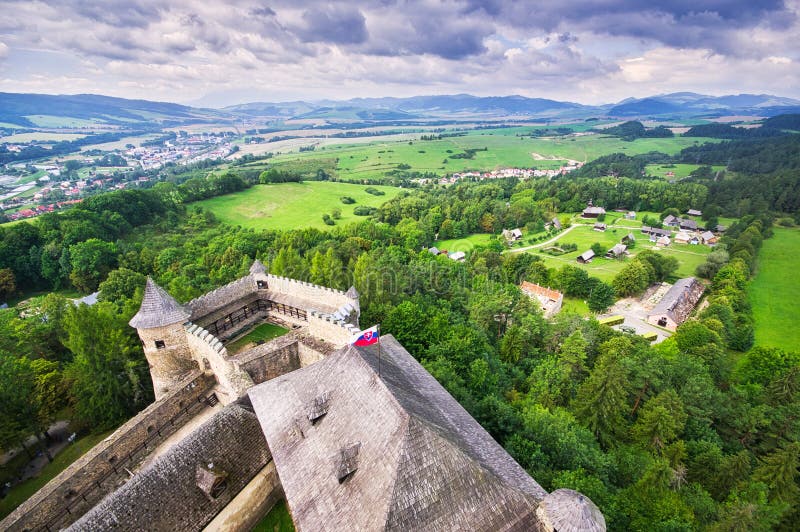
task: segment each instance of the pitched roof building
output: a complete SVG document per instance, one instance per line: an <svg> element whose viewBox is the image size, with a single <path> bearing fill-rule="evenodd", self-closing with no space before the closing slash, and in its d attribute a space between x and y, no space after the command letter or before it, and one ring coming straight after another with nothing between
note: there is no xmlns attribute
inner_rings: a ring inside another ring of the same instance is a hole
<svg viewBox="0 0 800 532"><path fill-rule="evenodd" d="M531 282L523 281L519 287L526 295L537 300L540 304L545 317L551 317L560 311L563 303L563 294L557 290L553 290Z"/></svg>
<svg viewBox="0 0 800 532"><path fill-rule="evenodd" d="M270 447L295 524L299 530L543 530L536 509L547 494L392 336L383 336L379 361L377 347L357 348L350 346L320 362L259 385L249 393ZM323 413L315 407L322 399L326 405Z"/></svg>
<svg viewBox="0 0 800 532"><path fill-rule="evenodd" d="M694 276L678 280L666 293L660 301L647 316L647 322L666 328L673 331L688 318L704 291L704 286Z"/></svg>
<svg viewBox="0 0 800 532"><path fill-rule="evenodd" d="M594 251L590 249L585 252L577 257L577 262L585 264L591 262L595 256L595 252Z"/></svg>

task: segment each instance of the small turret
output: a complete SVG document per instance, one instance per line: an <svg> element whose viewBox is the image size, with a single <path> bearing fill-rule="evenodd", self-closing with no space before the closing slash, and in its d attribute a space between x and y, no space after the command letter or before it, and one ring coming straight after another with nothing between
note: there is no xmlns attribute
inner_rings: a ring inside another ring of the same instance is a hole
<svg viewBox="0 0 800 532"><path fill-rule="evenodd" d="M545 532L606 532L606 526L603 514L589 498L578 492L568 489L558 489L546 496L540 503L536 511Z"/></svg>
<svg viewBox="0 0 800 532"><path fill-rule="evenodd" d="M269 288L268 283L268 278L265 265L259 260L256 258L250 268L250 274L255 281L258 289L261 290L265 290Z"/></svg>
<svg viewBox="0 0 800 532"><path fill-rule="evenodd" d="M148 277L141 306L129 323L132 327L136 328L143 345L144 352L149 364L156 400L160 398L182 380L191 370L198 368L191 354L183 325L190 318L190 313L163 289Z"/></svg>

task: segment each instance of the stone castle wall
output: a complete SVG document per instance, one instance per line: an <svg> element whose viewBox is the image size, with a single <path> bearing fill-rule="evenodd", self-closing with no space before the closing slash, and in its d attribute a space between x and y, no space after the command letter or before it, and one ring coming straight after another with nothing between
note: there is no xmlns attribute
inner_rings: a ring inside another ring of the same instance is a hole
<svg viewBox="0 0 800 532"><path fill-rule="evenodd" d="M339 308L347 303L352 303L352 300L345 295L345 292L338 290L288 278L277 276L270 274L265 274L269 291L278 292L311 302L315 304L314 308L323 311L331 312Z"/></svg>
<svg viewBox="0 0 800 532"><path fill-rule="evenodd" d="M342 347L348 343L353 334L360 331L357 327L344 321L336 319L329 314L312 311L308 314L308 331L311 336L317 337L329 342L336 347Z"/></svg>
<svg viewBox="0 0 800 532"><path fill-rule="evenodd" d="M227 350L219 339L203 328L193 324L186 324L185 334L190 348L201 368L208 368L213 372L221 386L219 398L223 404L228 404L243 396L249 387L253 386L253 382L247 374L236 366L227 356Z"/></svg>
<svg viewBox="0 0 800 532"><path fill-rule="evenodd" d="M19 531L56 529L67 526L93 507L107 494L129 479L129 471L134 470L150 452L205 406L204 399L210 392L215 383L213 378L196 370L181 382L181 386L173 390L128 421L102 442L98 444L57 476L0 522L0 530L15 530Z"/></svg>
<svg viewBox="0 0 800 532"><path fill-rule="evenodd" d="M238 354L231 358L235 365L247 372L254 384L258 384L300 368L301 364L299 353L298 338L292 332Z"/></svg>

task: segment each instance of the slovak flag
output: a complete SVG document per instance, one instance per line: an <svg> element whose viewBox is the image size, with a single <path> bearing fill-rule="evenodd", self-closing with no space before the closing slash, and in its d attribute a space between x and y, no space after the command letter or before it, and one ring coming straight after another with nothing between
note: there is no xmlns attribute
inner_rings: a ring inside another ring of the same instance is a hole
<svg viewBox="0 0 800 532"><path fill-rule="evenodd" d="M378 324L368 329L362 331L356 334L351 337L350 344L357 346L367 346L375 344L379 341L379 331Z"/></svg>

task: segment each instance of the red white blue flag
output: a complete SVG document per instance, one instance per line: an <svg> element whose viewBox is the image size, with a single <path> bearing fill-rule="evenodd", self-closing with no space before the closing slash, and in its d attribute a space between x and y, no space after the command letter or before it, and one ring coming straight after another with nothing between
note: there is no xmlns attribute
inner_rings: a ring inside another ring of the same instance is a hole
<svg viewBox="0 0 800 532"><path fill-rule="evenodd" d="M351 337L350 344L357 346L369 346L378 343L379 339L379 331L378 324L372 327L354 335Z"/></svg>

